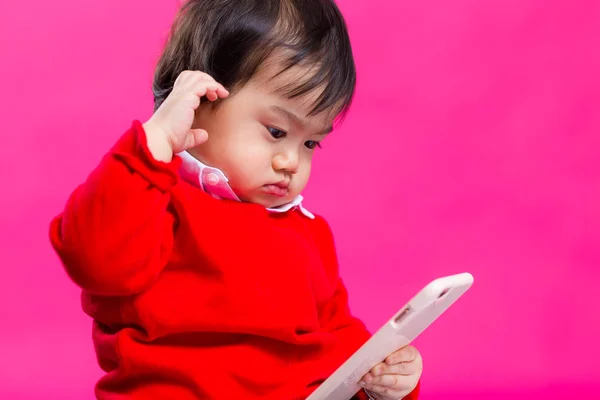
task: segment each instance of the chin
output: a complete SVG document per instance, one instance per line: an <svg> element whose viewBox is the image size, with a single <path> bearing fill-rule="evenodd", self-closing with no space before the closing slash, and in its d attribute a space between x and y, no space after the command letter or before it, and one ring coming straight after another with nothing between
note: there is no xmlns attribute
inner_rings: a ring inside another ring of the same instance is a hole
<svg viewBox="0 0 600 400"><path fill-rule="evenodd" d="M266 208L275 208L284 204L288 202L286 201L277 201L261 199L254 202L254 203L259 204L265 207Z"/></svg>
<svg viewBox="0 0 600 400"><path fill-rule="evenodd" d="M256 201L251 201L255 203L260 204L267 208L275 208L286 204L290 202L294 197L290 198L287 196L284 198L274 198L270 196L268 196L272 198L266 198L256 199Z"/></svg>
<svg viewBox="0 0 600 400"><path fill-rule="evenodd" d="M290 201L291 200L287 200L285 201L273 202L272 204L265 206L268 208L276 208L285 204L289 203Z"/></svg>
<svg viewBox="0 0 600 400"><path fill-rule="evenodd" d="M260 193L256 193L248 194L244 195L240 193L236 193L241 200L241 201L249 203L259 204L267 208L275 208L286 204L292 201L298 194L288 194L284 197L279 197L258 192Z"/></svg>

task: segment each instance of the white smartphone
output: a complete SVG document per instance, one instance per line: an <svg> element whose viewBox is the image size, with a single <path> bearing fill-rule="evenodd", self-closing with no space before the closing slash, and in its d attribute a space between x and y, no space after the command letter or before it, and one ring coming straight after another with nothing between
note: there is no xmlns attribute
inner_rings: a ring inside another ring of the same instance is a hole
<svg viewBox="0 0 600 400"><path fill-rule="evenodd" d="M362 388L358 385L359 380L377 364L383 361L392 353L409 344L470 288L473 282L473 276L467 272L437 279L428 284L407 304L386 323L360 348L306 399L309 400L348 400Z"/></svg>

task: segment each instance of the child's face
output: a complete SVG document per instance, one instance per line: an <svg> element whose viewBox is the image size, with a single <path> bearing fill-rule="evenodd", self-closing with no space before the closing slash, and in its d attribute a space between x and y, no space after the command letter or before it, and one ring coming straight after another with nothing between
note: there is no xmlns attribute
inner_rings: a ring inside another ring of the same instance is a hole
<svg viewBox="0 0 600 400"><path fill-rule="evenodd" d="M228 178L230 186L242 201L256 203L269 207L275 207L289 202L302 192L308 182L313 155L320 150L318 145L330 131L335 115L326 112L308 117L312 104L320 93L316 90L302 97L288 99L276 92L280 88L305 76L306 69L293 68L276 77L277 68L267 66L257 73L249 82L226 99L215 109L205 106L199 108L193 128L204 128L209 134L208 142L189 150L190 154L207 164L223 171Z"/></svg>

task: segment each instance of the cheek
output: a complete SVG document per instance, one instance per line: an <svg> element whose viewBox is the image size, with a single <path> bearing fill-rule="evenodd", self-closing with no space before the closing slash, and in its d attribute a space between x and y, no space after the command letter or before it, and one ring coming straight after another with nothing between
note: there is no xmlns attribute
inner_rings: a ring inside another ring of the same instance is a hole
<svg viewBox="0 0 600 400"><path fill-rule="evenodd" d="M231 144L225 149L222 154L227 160L227 169L232 184L239 188L250 188L256 186L258 183L263 184L262 180L271 178L269 175L271 163L271 153L268 144L264 143L259 137L254 140L241 140Z"/></svg>
<svg viewBox="0 0 600 400"><path fill-rule="evenodd" d="M307 160L302 166L300 170L296 176L295 179L296 191L300 192L304 189L307 184L310 177L312 164L311 160Z"/></svg>

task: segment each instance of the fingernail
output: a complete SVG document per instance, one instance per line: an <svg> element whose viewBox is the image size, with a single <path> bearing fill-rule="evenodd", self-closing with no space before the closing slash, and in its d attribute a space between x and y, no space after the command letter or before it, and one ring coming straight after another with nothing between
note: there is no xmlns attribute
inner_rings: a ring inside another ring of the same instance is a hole
<svg viewBox="0 0 600 400"><path fill-rule="evenodd" d="M358 382L358 385L362 387L363 387L367 384L365 382L361 380L361 381Z"/></svg>

